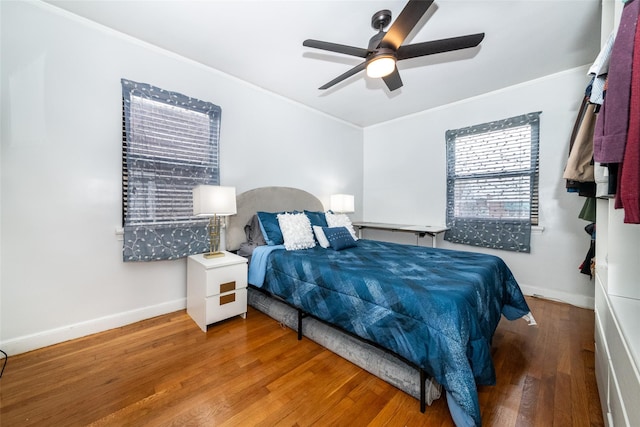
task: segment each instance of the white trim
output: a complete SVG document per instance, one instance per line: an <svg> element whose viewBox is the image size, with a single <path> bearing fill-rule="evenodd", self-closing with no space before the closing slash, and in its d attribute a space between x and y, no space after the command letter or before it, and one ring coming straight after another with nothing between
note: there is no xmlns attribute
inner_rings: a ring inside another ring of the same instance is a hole
<svg viewBox="0 0 640 427"><path fill-rule="evenodd" d="M23 336L0 342L0 347L11 356L44 347L115 328L186 308L186 297L175 300L159 304L110 315L78 323Z"/></svg>
<svg viewBox="0 0 640 427"><path fill-rule="evenodd" d="M525 295L570 304L579 307L593 310L595 306L595 301L594 297L573 294L561 291L520 284L520 288Z"/></svg>
<svg viewBox="0 0 640 427"><path fill-rule="evenodd" d="M545 229L545 227L544 226L536 225L532 225L531 228L531 233L534 234L542 234Z"/></svg>

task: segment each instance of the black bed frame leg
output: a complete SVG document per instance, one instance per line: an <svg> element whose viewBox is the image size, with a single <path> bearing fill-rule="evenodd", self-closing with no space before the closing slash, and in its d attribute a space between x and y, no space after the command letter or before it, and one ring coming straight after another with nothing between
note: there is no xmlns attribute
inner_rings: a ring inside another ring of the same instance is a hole
<svg viewBox="0 0 640 427"><path fill-rule="evenodd" d="M297 309L298 317L298 326L297 330L298 334L298 339L299 341L302 340L302 320L304 316L303 313L303 311L299 309Z"/></svg>
<svg viewBox="0 0 640 427"><path fill-rule="evenodd" d="M419 369L420 375L420 411L421 413L425 413L426 409L426 373L424 369Z"/></svg>

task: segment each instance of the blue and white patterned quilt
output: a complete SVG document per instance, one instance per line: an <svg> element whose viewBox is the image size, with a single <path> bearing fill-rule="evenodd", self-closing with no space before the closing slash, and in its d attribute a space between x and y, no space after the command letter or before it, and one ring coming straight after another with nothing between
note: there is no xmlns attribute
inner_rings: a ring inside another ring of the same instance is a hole
<svg viewBox="0 0 640 427"><path fill-rule="evenodd" d="M481 421L476 385L495 385L495 373L491 355L491 340L502 314L511 321L526 315L530 310L513 275L502 259L491 255L365 240L358 240L357 247L338 251L316 247L311 249L292 251L271 248L264 258L264 283L252 283L284 299L289 303L313 315L392 351L422 368L439 382L472 423L479 426ZM250 271L257 268L252 259Z"/></svg>

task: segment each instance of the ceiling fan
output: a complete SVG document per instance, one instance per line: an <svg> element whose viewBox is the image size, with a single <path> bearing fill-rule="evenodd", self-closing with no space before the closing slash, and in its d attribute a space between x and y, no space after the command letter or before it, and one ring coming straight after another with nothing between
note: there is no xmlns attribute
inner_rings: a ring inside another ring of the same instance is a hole
<svg viewBox="0 0 640 427"><path fill-rule="evenodd" d="M381 77L391 92L403 86L401 78L396 66L396 62L401 60L467 48L478 46L484 37L484 33L480 33L407 45L402 45L404 40L431 5L434 0L409 0L395 21L387 32L382 30L391 22L391 12L387 9L376 12L372 17L371 26L379 32L370 38L368 49L310 39L304 41L303 46L315 48L363 58L363 62L318 88L322 90L327 89L355 74L365 69L370 77Z"/></svg>

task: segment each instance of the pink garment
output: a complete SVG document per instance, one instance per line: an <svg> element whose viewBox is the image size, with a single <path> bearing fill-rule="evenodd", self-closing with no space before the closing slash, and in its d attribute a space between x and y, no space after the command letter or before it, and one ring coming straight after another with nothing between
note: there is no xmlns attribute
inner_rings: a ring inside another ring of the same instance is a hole
<svg viewBox="0 0 640 427"><path fill-rule="evenodd" d="M633 55L630 95L629 124L627 137L619 184L619 190L620 200L625 212L624 223L640 224L640 25L636 27Z"/></svg>

